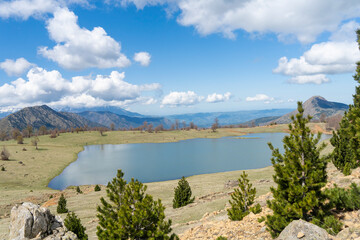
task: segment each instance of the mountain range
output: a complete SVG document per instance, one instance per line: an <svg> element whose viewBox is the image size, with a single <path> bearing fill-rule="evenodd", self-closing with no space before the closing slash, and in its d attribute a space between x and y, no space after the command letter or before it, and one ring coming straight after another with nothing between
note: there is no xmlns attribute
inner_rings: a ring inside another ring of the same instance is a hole
<svg viewBox="0 0 360 240"><path fill-rule="evenodd" d="M191 121L199 127L209 127L217 117L220 125L244 124L245 125L266 125L272 123L282 124L291 122L291 116L298 112L292 109L281 109L259 110L247 111L225 112L203 113L183 114L161 117L147 116L121 109L116 109L116 113L109 111L94 111L102 108L90 109L93 111L83 111L78 113L61 111L61 112L56 111L45 105L42 106L28 107L0 119L0 131L4 132L9 134L13 128L23 129L30 125L37 129L44 124L49 129L66 129L87 126L91 128L96 127L110 127L113 123L116 128L135 128L141 126L145 121L149 124L156 126L162 124L165 128L169 128L177 119L181 124L184 120L188 125ZM313 120L319 120L321 115L329 117L339 114L343 114L348 109L348 105L341 103L327 101L324 97L314 96L308 100L303 104L304 110L304 114L313 116ZM113 110L111 107L106 110Z"/></svg>

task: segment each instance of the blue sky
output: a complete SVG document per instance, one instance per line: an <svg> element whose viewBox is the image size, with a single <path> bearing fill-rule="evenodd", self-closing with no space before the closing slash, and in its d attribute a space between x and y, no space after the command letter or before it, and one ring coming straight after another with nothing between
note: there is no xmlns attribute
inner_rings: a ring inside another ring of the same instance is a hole
<svg viewBox="0 0 360 240"><path fill-rule="evenodd" d="M357 46L354 30L359 27L360 1L310 0L300 1L276 0L269 2L258 0L231 1L225 0L108 0L104 1L76 0L0 0L0 112L13 111L26 106L45 104L57 109L69 108L73 109L107 106L115 106L145 114L160 115L194 112L206 112L280 108L295 108L298 100L304 101L314 95L320 95L331 101L351 103L355 85L352 78L355 68L355 62L360 60L360 53Z"/></svg>

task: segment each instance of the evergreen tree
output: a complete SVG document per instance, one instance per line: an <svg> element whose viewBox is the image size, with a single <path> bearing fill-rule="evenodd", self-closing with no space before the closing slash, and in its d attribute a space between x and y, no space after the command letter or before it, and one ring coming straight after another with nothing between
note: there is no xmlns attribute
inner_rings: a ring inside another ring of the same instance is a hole
<svg viewBox="0 0 360 240"><path fill-rule="evenodd" d="M174 190L173 208L179 208L186 205L191 203L194 202L195 197L191 198L192 192L189 184L183 175L183 177L179 180L178 185Z"/></svg>
<svg viewBox="0 0 360 240"><path fill-rule="evenodd" d="M176 239L176 235L167 236L171 231L171 220L165 221L164 207L160 200L154 201L151 195L146 194L146 187L139 181L132 179L130 183L127 184L123 177L124 175L121 170L118 170L117 177L108 183L106 191L110 202L108 202L103 198L101 198L101 206L97 206L99 223L97 230L97 235L99 239L158 239Z"/></svg>
<svg viewBox="0 0 360 240"><path fill-rule="evenodd" d="M254 201L256 193L256 188L253 188L248 178L248 175L247 175L244 170L238 181L239 182L238 186L231 195L232 200L228 200L231 206L231 208L227 210L228 212L229 219L233 220L234 221L239 221L243 219L248 213L249 215L249 209L250 205L252 205Z"/></svg>
<svg viewBox="0 0 360 240"><path fill-rule="evenodd" d="M67 201L66 200L63 194L62 193L59 199L57 209L57 213L67 213L68 211L67 207L66 206Z"/></svg>
<svg viewBox="0 0 360 240"><path fill-rule="evenodd" d="M353 104L349 106L349 110L344 116L340 124L340 129L336 132L333 133L333 136L330 142L334 146L334 150L332 156L332 160L335 166L346 175L350 174L352 169L356 168L360 166L360 139L359 135L360 131L360 85L357 85L355 91L355 95L353 95ZM356 82L360 83L360 62L357 62L356 74L353 77ZM357 32L357 40L360 49L360 28Z"/></svg>
<svg viewBox="0 0 360 240"><path fill-rule="evenodd" d="M326 171L327 162L325 157L320 157L320 151L325 147L325 143L318 147L318 144L322 134L315 136L306 125L312 117L304 118L303 114L304 110L301 102L298 102L298 113L296 117L292 116L292 124L289 124L290 135L283 138L285 152L282 154L269 143L270 148L273 156L271 160L275 170L274 181L278 187L271 187L271 191L275 199L267 202L268 206L273 210L273 215L267 215L266 222L267 228L273 237L277 236L292 220L301 219L312 222L319 225L324 219L325 211L325 207L324 203L326 198L320 189L326 185L327 178Z"/></svg>
<svg viewBox="0 0 360 240"><path fill-rule="evenodd" d="M96 185L94 189L95 193L97 191L101 191L101 187L98 185Z"/></svg>
<svg viewBox="0 0 360 240"><path fill-rule="evenodd" d="M80 219L76 216L74 212L70 213L68 213L67 216L64 221L64 224L67 229L68 230L76 234L79 239L82 240L87 240L88 238L87 234L85 232L86 228L82 225Z"/></svg>

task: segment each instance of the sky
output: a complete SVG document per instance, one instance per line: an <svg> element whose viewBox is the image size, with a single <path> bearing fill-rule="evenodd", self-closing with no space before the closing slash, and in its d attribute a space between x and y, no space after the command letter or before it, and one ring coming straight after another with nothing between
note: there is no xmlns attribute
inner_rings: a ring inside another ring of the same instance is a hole
<svg viewBox="0 0 360 240"><path fill-rule="evenodd" d="M305 101L312 96L319 95L331 101L351 103L356 84L352 77L360 57L355 31L360 24L360 1L355 0L130 0L0 0L0 112L11 112L29 106L46 104L55 109L84 109L98 107L117 107L148 115L163 115L187 113L250 110L285 108L296 108L296 101Z"/></svg>

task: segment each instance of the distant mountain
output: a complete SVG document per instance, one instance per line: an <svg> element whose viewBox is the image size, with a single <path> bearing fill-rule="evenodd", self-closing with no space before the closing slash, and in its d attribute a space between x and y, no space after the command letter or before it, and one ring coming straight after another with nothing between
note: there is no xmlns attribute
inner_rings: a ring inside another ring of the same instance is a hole
<svg viewBox="0 0 360 240"><path fill-rule="evenodd" d="M171 124L171 121L165 118L161 117L149 117L141 115L143 117L132 117L124 115L121 115L106 111L84 111L86 112L77 113L81 116L91 121L96 122L108 127L114 122L116 128L125 128L129 129L131 127L135 128L141 126L145 120L148 124L152 124L155 127L161 124L166 128L169 128Z"/></svg>
<svg viewBox="0 0 360 240"><path fill-rule="evenodd" d="M69 112L81 113L84 112L109 112L114 113L118 115L126 116L131 117L146 117L146 116L135 112L131 112L118 107L106 106L104 107L100 107L82 108L78 108L74 109L70 108L65 108L59 109L60 111Z"/></svg>
<svg viewBox="0 0 360 240"><path fill-rule="evenodd" d="M27 125L30 125L37 130L40 126L45 125L49 129L66 129L74 127L82 127L86 125L89 127L93 127L102 126L101 124L95 123L84 118L74 113L58 112L45 105L41 105L43 106L28 107L9 115L4 118L0 120L0 130L5 132L10 133L13 128L17 128L21 130L27 127Z"/></svg>
<svg viewBox="0 0 360 240"><path fill-rule="evenodd" d="M172 120L172 121L179 120L180 122L184 121L188 124L193 121L197 126L202 127L210 127L214 122L214 118L218 118L220 125L227 125L238 124L246 122L254 119L266 117L281 116L290 112L294 109L270 109L268 110L251 110L247 111L225 112L201 113L174 115L166 116L166 118Z"/></svg>
<svg viewBox="0 0 360 240"><path fill-rule="evenodd" d="M336 102L331 102L320 96L314 96L309 99L303 103L304 111L304 115L307 116L309 115L313 117L312 120L319 120L321 115L325 113L326 117L330 117L339 114L343 115L345 111L349 110L349 106L345 104ZM272 121L272 122L276 122L277 124L281 124L290 123L291 121L291 116L296 115L299 111L295 110L279 118ZM267 124L270 123L269 121Z"/></svg>
<svg viewBox="0 0 360 240"><path fill-rule="evenodd" d="M266 123L268 123L273 121L281 117L282 116L271 116L269 117L264 117L251 120L250 120L246 122L240 124L242 125L251 127L254 123L255 126L261 126L265 124Z"/></svg>

